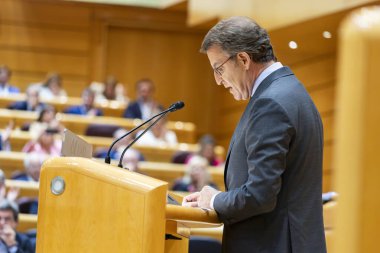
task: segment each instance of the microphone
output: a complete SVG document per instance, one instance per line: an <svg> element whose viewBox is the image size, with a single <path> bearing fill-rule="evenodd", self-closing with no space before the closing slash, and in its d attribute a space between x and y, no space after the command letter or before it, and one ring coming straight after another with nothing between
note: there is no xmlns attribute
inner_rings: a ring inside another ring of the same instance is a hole
<svg viewBox="0 0 380 253"><path fill-rule="evenodd" d="M170 106L168 109L161 112L142 123L131 130L125 134L114 141L113 141L108 150L105 159L105 163L110 164L111 160L110 154L112 149L116 143L123 139L134 132L135 131L151 121L156 118L169 112L175 111L180 109L184 107L184 103L182 101L178 101Z"/></svg>
<svg viewBox="0 0 380 253"><path fill-rule="evenodd" d="M160 117L151 124L138 136L124 149L120 157L118 167L123 168L122 162L125 154L128 149L137 141L152 127L166 115L167 113L182 109L184 106L184 102L180 101L178 101L170 106L168 109L154 116L153 118L149 119L150 120L144 123L147 123L158 116Z"/></svg>

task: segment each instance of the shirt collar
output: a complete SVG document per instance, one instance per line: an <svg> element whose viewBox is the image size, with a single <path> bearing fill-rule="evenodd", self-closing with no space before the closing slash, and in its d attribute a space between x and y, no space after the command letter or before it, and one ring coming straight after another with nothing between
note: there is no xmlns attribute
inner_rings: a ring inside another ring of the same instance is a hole
<svg viewBox="0 0 380 253"><path fill-rule="evenodd" d="M254 83L252 92L251 97L253 96L257 89L264 79L270 75L270 74L283 67L283 65L279 62L275 62L264 70L258 77L255 81Z"/></svg>

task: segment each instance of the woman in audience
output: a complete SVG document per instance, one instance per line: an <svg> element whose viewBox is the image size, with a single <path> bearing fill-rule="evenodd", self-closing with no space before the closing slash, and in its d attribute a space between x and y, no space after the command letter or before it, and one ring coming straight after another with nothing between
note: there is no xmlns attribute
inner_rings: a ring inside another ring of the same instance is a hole
<svg viewBox="0 0 380 253"><path fill-rule="evenodd" d="M108 76L105 81L104 83L93 82L90 86L90 87L96 94L95 101L100 103L106 100L114 100L127 103L129 99L125 96L125 92L124 85L118 82L118 80L113 76Z"/></svg>
<svg viewBox="0 0 380 253"><path fill-rule="evenodd" d="M208 165L208 161L204 158L200 156L194 156L188 161L187 168L185 176L181 179L177 180L172 188L173 191L178 191L195 192L200 191L203 187L208 185L217 188L217 186L211 182L210 174L207 170Z"/></svg>
<svg viewBox="0 0 380 253"><path fill-rule="evenodd" d="M159 121L149 130L137 141L137 144L141 145L152 146L160 147L161 146L174 146L178 144L176 133L172 131L167 129L167 121L166 116ZM142 134L143 131L139 131L138 135Z"/></svg>
<svg viewBox="0 0 380 253"><path fill-rule="evenodd" d="M47 100L51 100L57 97L66 97L67 95L66 91L62 88L62 79L60 75L56 73L50 73L47 77L47 78L45 82L39 91L40 99Z"/></svg>
<svg viewBox="0 0 380 253"><path fill-rule="evenodd" d="M25 145L22 150L22 152L28 153L32 153L33 152L42 155L60 156L62 144L62 140L55 140L54 135L58 133L58 129L52 128L45 128L47 129L43 129L38 133L34 133L35 140L32 140L25 144Z"/></svg>
<svg viewBox="0 0 380 253"><path fill-rule="evenodd" d="M198 143L200 148L197 154L205 158L206 158L209 163L209 165L214 166L218 166L222 164L222 161L218 158L217 157L215 153L215 144L216 146L215 140L211 135L207 134L207 135L202 136Z"/></svg>
<svg viewBox="0 0 380 253"><path fill-rule="evenodd" d="M195 154L185 151L179 151L174 155L172 159L173 163L180 163L178 164L188 163L189 159L195 155L198 155L205 158L209 163L210 166L219 166L224 162L216 156L215 151L215 141L214 139L211 135L207 134L203 136L202 136L198 142L199 148L198 152Z"/></svg>
<svg viewBox="0 0 380 253"><path fill-rule="evenodd" d="M48 105L40 112L38 117L36 121L30 124L29 129L30 133L40 133L42 128L43 129L49 128L53 129L57 129L61 134L63 132L64 128L64 127L56 118L56 113L54 107Z"/></svg>

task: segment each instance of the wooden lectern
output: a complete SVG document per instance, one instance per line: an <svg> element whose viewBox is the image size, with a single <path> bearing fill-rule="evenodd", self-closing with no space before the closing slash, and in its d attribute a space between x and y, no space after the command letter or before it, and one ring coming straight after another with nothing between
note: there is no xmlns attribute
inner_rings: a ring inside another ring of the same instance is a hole
<svg viewBox="0 0 380 253"><path fill-rule="evenodd" d="M166 204L168 183L153 178L89 159L73 157L50 159L44 163L41 173L40 182L38 219L37 230L37 253L44 253L64 252L96 253L141 252L145 253L164 252L188 252L188 239L191 227L206 226L220 226L216 212Z"/></svg>

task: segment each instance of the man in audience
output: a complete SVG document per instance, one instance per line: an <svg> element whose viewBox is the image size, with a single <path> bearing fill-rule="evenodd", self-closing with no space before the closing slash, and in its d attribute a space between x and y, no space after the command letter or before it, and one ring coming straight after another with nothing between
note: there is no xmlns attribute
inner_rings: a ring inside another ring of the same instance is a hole
<svg viewBox="0 0 380 253"><path fill-rule="evenodd" d="M5 199L0 202L0 237L3 243L7 248L9 253L31 253L35 252L34 246L31 240L25 235L17 232L16 229L18 222L19 209L15 203Z"/></svg>
<svg viewBox="0 0 380 253"><path fill-rule="evenodd" d="M153 98L155 88L154 87L154 82L149 79L141 79L136 83L137 99L136 101L130 103L126 109L123 116L126 118L138 118L144 120L146 120L152 116L155 111L162 111L163 109Z"/></svg>
<svg viewBox="0 0 380 253"><path fill-rule="evenodd" d="M31 87L27 89L26 94L26 100L24 101L15 102L7 108L14 110L32 111L36 111L39 112L44 109L45 105L44 104L40 102L39 96L39 92L38 88L34 87Z"/></svg>
<svg viewBox="0 0 380 253"><path fill-rule="evenodd" d="M11 70L5 65L0 65L0 95L4 95L3 96L16 93L19 93L19 89L9 84L8 82L11 76Z"/></svg>
<svg viewBox="0 0 380 253"><path fill-rule="evenodd" d="M72 114L83 115L102 116L103 112L99 109L94 106L95 97L95 93L89 87L82 92L82 105L68 107L65 111L65 113Z"/></svg>

